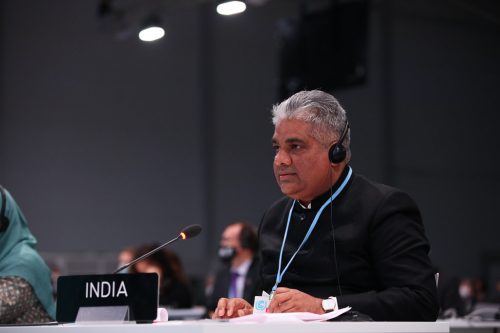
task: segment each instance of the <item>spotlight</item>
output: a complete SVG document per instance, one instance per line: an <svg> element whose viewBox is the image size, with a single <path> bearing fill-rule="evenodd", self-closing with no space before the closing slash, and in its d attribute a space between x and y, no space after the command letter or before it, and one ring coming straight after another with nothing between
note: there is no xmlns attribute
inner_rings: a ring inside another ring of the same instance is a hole
<svg viewBox="0 0 500 333"><path fill-rule="evenodd" d="M217 7L217 12L222 15L232 15L244 12L246 9L246 5L244 1L221 1Z"/></svg>
<svg viewBox="0 0 500 333"><path fill-rule="evenodd" d="M149 18L148 19L143 26L142 30L139 32L138 36L140 40L146 42L150 42L158 40L164 37L165 33L165 31L161 26L159 18L155 16L153 16Z"/></svg>

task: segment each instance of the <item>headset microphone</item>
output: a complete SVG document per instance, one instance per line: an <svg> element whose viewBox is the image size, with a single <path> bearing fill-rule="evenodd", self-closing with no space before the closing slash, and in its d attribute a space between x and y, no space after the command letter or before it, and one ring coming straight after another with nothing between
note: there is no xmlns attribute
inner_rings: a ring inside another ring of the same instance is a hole
<svg viewBox="0 0 500 333"><path fill-rule="evenodd" d="M180 239L185 240L195 237L201 232L202 228L200 225L194 224L195 225L190 225L186 227L180 232L178 236L171 240L165 243L145 254L118 268L118 269L113 272L113 274L118 273L123 270L143 259L155 253L163 248L168 245Z"/></svg>

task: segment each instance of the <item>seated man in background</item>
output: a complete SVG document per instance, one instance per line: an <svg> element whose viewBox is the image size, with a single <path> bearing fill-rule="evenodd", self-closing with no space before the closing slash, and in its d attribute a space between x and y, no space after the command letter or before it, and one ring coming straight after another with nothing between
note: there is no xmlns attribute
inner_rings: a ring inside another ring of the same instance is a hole
<svg viewBox="0 0 500 333"><path fill-rule="evenodd" d="M272 141L275 152L273 168L277 182L285 196L276 202L265 212L259 227L259 251L261 259L261 280L263 290L271 294L268 312L310 312L319 314L349 306L354 310L379 321L436 321L439 309L434 269L428 255L430 248L418 208L408 194L391 187L373 182L353 172L350 166L350 128L345 111L333 96L318 90L298 92L272 109L275 129ZM252 304L240 298L221 298L211 318L230 318L252 313Z"/></svg>
<svg viewBox="0 0 500 333"><path fill-rule="evenodd" d="M214 310L220 297L235 297L242 298L249 302L253 303L253 298L259 291L258 285L260 281L259 272L259 260L255 255L257 251L257 235L254 227L247 223L241 222L228 225L223 232L220 242L219 257L223 263L216 273L212 293L208 297L207 305L209 310Z"/></svg>
<svg viewBox="0 0 500 333"><path fill-rule="evenodd" d="M25 218L11 195L0 186L0 291L0 324L19 324L49 322L55 318L55 305L52 298L51 273L48 267L35 249L36 240L29 230Z"/></svg>
<svg viewBox="0 0 500 333"><path fill-rule="evenodd" d="M187 277L184 272L182 264L179 258L173 251L166 249L162 249L129 267L129 273L157 273L159 277L159 305L175 308L189 308L193 305L191 288ZM135 255L134 259L139 257L151 251L159 246L159 244L153 244L140 246L135 251Z"/></svg>

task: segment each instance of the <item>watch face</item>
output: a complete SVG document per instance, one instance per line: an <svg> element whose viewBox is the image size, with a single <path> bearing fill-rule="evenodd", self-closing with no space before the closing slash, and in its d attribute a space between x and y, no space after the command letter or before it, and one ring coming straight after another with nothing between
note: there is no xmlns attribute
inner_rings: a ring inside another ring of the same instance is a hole
<svg viewBox="0 0 500 333"><path fill-rule="evenodd" d="M328 311L330 311L334 310L335 306L335 303L333 299L324 299L322 302L322 304L323 310Z"/></svg>

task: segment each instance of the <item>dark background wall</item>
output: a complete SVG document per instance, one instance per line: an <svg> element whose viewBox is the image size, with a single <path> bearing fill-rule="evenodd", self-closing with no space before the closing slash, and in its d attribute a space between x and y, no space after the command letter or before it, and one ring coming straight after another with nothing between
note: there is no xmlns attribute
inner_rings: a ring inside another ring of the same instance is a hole
<svg viewBox="0 0 500 333"><path fill-rule="evenodd" d="M113 255L122 247L152 241L167 241L185 225L197 222L205 227L201 237L172 247L181 255L190 273L201 275L208 270L223 226L239 218L257 225L264 209L280 195L272 174L270 107L278 101L279 65L276 25L279 18L298 15L298 1L272 0L260 6L250 6L244 14L232 17L217 16L212 3L201 1L151 1L166 21L167 38L149 45L102 26L96 15L98 1L30 0L2 0L1 7L0 72L0 181L16 198L39 241L39 248L44 254L65 253L72 256L109 253ZM500 111L495 100L499 93L500 59L500 10L496 1L377 1L370 2L368 28L367 75L366 84L332 91L348 111L352 128L353 170L410 192L420 205L432 247L432 257L441 270L464 276L482 274L482 257L500 254L497 208L500 204L498 162ZM150 2L126 2L140 11Z"/></svg>

